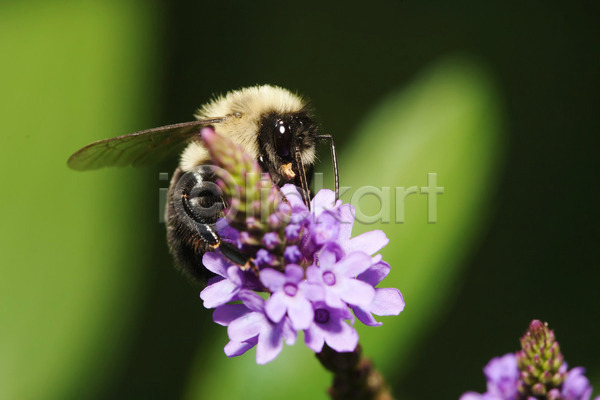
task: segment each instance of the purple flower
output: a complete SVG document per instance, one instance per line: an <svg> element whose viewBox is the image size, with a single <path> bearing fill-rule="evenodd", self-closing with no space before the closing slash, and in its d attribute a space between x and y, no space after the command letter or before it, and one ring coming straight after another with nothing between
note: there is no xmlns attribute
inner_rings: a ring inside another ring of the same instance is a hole
<svg viewBox="0 0 600 400"><path fill-rule="evenodd" d="M215 228L219 235L221 239L230 243L236 244L237 246L241 248L240 235L239 231L230 226L229 221L225 218L221 218L215 223Z"/></svg>
<svg viewBox="0 0 600 400"><path fill-rule="evenodd" d="M268 218L268 225L261 226L254 218L245 218L246 230L237 231L225 223L220 230L247 255L253 264L252 268L245 270L229 261L218 251L205 255L205 265L217 275L200 294L206 307L217 307L212 318L218 323L228 327L229 342L225 347L225 353L230 357L241 355L253 347L257 346L257 363L270 362L281 350L284 340L289 344L294 343L298 331L304 331L306 346L319 353L325 343L339 353L353 351L358 343L358 334L352 326L355 314L360 321L371 326L380 326L372 315L397 315L404 309L404 301L400 292L392 288L374 288L388 275L390 268L376 253L388 243L387 237L380 231L370 232L351 239L351 231L354 220L352 207L335 200L335 193L323 189L312 199L310 212L294 185L285 185L280 191L287 197ZM262 298L252 291L268 292ZM233 301L241 301L241 304L226 304Z"/></svg>
<svg viewBox="0 0 600 400"><path fill-rule="evenodd" d="M264 249L259 249L256 255L255 262L259 267L263 268L273 266L275 262L275 258L271 253Z"/></svg>
<svg viewBox="0 0 600 400"><path fill-rule="evenodd" d="M372 256L388 244L389 241L384 232L380 230L369 231L351 239L351 233L354 221L354 209L350 204L338 205L332 206L330 200L327 196L323 196L319 199L325 203L325 205L317 203L315 206L320 205L321 213L305 220L306 232L301 243L301 248L303 253L307 259L312 258L317 251L329 242L335 242L347 254L358 251L360 251L370 256ZM374 263L381 260L381 255L376 255L373 259ZM316 195L315 199L319 200Z"/></svg>
<svg viewBox="0 0 600 400"><path fill-rule="evenodd" d="M335 193L332 191L327 189L323 189L318 192L311 201L311 210L309 211L302 199L302 197L295 186L291 184L286 184L281 189L281 193L285 196L292 208L292 211L290 219L290 224L301 224L311 220L315 220L319 218L323 212L327 211L332 212L336 211L342 204L341 200L335 201Z"/></svg>
<svg viewBox="0 0 600 400"><path fill-rule="evenodd" d="M488 393L503 399L509 400L516 399L518 395L517 383L520 376L516 358L513 353L509 353L501 357L496 357L491 360L484 369L484 373L487 379L487 387Z"/></svg>
<svg viewBox="0 0 600 400"><path fill-rule="evenodd" d="M526 398L528 400L536 400L536 398L531 396L525 397L519 393L519 386L522 385L521 375L515 354L510 353L500 357L493 358L486 366L484 370L487 380L487 392L483 394L479 394L474 392L466 392L460 398L460 400L521 400ZM592 393L592 388L588 380L584 375L585 369L581 367L577 367L568 371L566 378L560 387L549 390L543 398L559 400L590 400ZM600 396L595 399L600 400Z"/></svg>
<svg viewBox="0 0 600 400"><path fill-rule="evenodd" d="M375 320L371 314L382 316L397 315L404 309L405 303L402 295L398 289L394 288L375 288L375 294L372 302L366 307L352 306L355 316L364 324L370 326L379 326L383 324ZM358 280L365 282L374 287L375 287L390 273L390 265L382 261L379 261L357 276Z"/></svg>
<svg viewBox="0 0 600 400"><path fill-rule="evenodd" d="M372 285L354 278L371 266L371 258L363 252L354 252L344 257L341 248L334 243L330 243L324 247L318 255L318 260L317 264L308 267L306 272L308 281L322 285L325 289L325 303L332 308L338 308L342 309L347 307L346 303L364 307L368 307L371 303L376 293Z"/></svg>
<svg viewBox="0 0 600 400"><path fill-rule="evenodd" d="M285 269L285 274L270 268L260 271L260 280L272 293L266 304L265 310L267 315L273 322L280 322L287 313L294 329L299 330L307 329L313 321L314 314L312 305L310 300L318 300L322 299L324 295L324 289L320 286L304 281L304 270L298 265L290 264Z"/></svg>
<svg viewBox="0 0 600 400"><path fill-rule="evenodd" d="M310 229L312 234L311 236L314 243L318 245L322 245L328 242L335 241L338 237L340 229L340 224L338 219L334 213L327 211L321 214L311 225Z"/></svg>
<svg viewBox="0 0 600 400"><path fill-rule="evenodd" d="M287 225L289 222L292 211L292 207L289 203L282 202L278 204L278 205L274 213L268 216L268 220L271 227L274 228L280 227L282 224Z"/></svg>
<svg viewBox="0 0 600 400"><path fill-rule="evenodd" d="M520 399L518 389L518 383L520 374L517 364L517 359L513 353L509 353L501 357L495 357L485 366L484 373L487 379L487 392L483 394L479 394L474 392L468 392L463 394L459 400L515 400Z"/></svg>
<svg viewBox="0 0 600 400"><path fill-rule="evenodd" d="M352 320L352 316L347 308L342 309L332 308L326 304L320 302L315 304L314 318L313 322L305 332L305 344L311 349L316 352L320 352L325 343L334 350L340 352L349 352L354 350L358 343L358 335L355 329L346 323L344 320Z"/></svg>
<svg viewBox="0 0 600 400"><path fill-rule="evenodd" d="M295 343L296 333L291 327L287 319L283 319L279 322L275 323L268 319L264 312L264 300L256 294L251 292L245 292L239 296L244 304L229 304L218 307L213 314L213 319L216 323L228 327L228 334L230 341L225 348L225 352L228 357L241 355L256 345L257 347L256 360L258 364L264 364L273 360L282 350L284 340L290 345Z"/></svg>
<svg viewBox="0 0 600 400"><path fill-rule="evenodd" d="M285 248L284 253L284 261L288 264L295 264L300 262L302 258L302 254L297 245L292 245Z"/></svg>
<svg viewBox="0 0 600 400"><path fill-rule="evenodd" d="M206 127L201 134L213 162L218 166L217 183L223 192L228 215L215 225L222 240L236 246L241 257L227 251L235 260L228 260L220 250L204 255L203 264L216 275L201 293L205 307L216 307L213 316L214 321L227 327L229 340L224 352L231 357L240 355L257 346L256 358L259 364L269 362L279 354L284 342L294 344L298 331L304 331L306 346L319 353L325 344L339 352L352 352L358 344L358 334L352 326L354 319L352 308L361 321L373 326L380 325L372 315L397 315L404 307L402 296L396 288L375 288L389 272L389 267L376 253L388 243L387 237L379 230L351 238L354 208L339 201L332 190L319 190L308 207L294 185L275 186L268 174L262 174L258 161L239 146Z"/></svg>
<svg viewBox="0 0 600 400"><path fill-rule="evenodd" d="M228 304L217 307L213 313L213 321L223 326L229 326L234 321L251 313L252 311L243 304ZM225 352L228 357L240 356L253 347L258 343L258 335L245 341L237 342L231 340L225 347Z"/></svg>
<svg viewBox="0 0 600 400"><path fill-rule="evenodd" d="M327 211L331 212L337 210L342 204L342 200L335 200L335 194L333 191L326 189L322 189L317 193L311 201L311 207L312 213L317 219L323 212Z"/></svg>
<svg viewBox="0 0 600 400"><path fill-rule="evenodd" d="M590 400L592 393L592 388L588 379L584 375L585 369L581 367L576 367L569 371L562 387L562 400Z"/></svg>
<svg viewBox="0 0 600 400"><path fill-rule="evenodd" d="M267 232L263 237L262 242L265 246L267 249L271 250L278 246L280 243L279 237L277 233L275 232Z"/></svg>
<svg viewBox="0 0 600 400"><path fill-rule="evenodd" d="M289 217L289 224L293 225L302 224L307 217L308 217L310 213L308 209L304 203L302 197L295 186L291 184L286 184L281 188L281 192L285 197L291 207L291 213Z"/></svg>
<svg viewBox="0 0 600 400"><path fill-rule="evenodd" d="M290 224L286 226L284 230L286 238L289 241L294 242L299 239L301 230L302 230L302 225L300 224Z"/></svg>
<svg viewBox="0 0 600 400"><path fill-rule="evenodd" d="M203 263L206 268L217 275L209 280L206 288L200 293L200 297L204 302L204 308L213 308L221 305L233 300L240 292L257 286L250 283L252 279L237 266L230 262L218 251L205 253L203 257Z"/></svg>
<svg viewBox="0 0 600 400"><path fill-rule="evenodd" d="M344 250L347 253L354 251L363 251L369 255L373 255L384 247L389 243L389 240L383 231L377 230L366 232L351 239L351 233L354 221L355 210L353 206L349 204L345 204L339 208L339 214L338 219L340 222L340 229L337 242Z"/></svg>

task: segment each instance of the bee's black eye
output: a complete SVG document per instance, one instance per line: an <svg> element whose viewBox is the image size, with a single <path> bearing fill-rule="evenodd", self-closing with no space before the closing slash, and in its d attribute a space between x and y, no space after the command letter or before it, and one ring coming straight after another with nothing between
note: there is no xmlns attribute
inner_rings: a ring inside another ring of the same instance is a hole
<svg viewBox="0 0 600 400"><path fill-rule="evenodd" d="M290 150L292 135L289 125L285 121L278 119L275 123L274 135L275 149L277 154L282 157L288 157L290 154Z"/></svg>

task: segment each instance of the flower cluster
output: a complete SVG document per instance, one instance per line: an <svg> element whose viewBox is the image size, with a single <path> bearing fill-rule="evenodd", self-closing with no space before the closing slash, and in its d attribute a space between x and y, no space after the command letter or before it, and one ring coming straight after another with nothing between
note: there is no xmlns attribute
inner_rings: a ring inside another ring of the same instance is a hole
<svg viewBox="0 0 600 400"><path fill-rule="evenodd" d="M483 394L468 392L461 396L459 400L534 400L538 399L559 400L589 400L592 395L592 388L584 373L584 368L578 367L568 370L553 332L544 324L538 320L533 320L530 324L529 328L521 340L521 350L516 353L509 353L501 357L493 358L483 370L487 380L487 392ZM599 396L594 400L600 400Z"/></svg>
<svg viewBox="0 0 600 400"><path fill-rule="evenodd" d="M289 184L282 187L278 195L269 192L269 207L264 207L256 196L260 191L241 188L245 202L256 205L245 210L269 210L267 215L256 216L236 210L218 223L217 228L221 237L247 256L248 262L244 266L234 263L219 250L206 253L203 258L203 265L215 275L200 294L206 308L215 308L213 318L216 323L226 326L230 341L225 347L225 352L229 357L241 355L253 347L257 347L256 359L259 365L273 360L282 349L284 341L290 345L295 343L298 332L303 331L306 346L316 352L321 352L325 343L337 352L352 352L358 344L358 335L353 326L354 316L366 325L373 326L382 325L372 315L397 315L404 309L404 301L398 289L376 287L390 272L390 266L376 253L389 243L383 231L373 231L351 238L354 215L353 207L336 199L332 190L321 190L315 195L308 208L296 187ZM225 149L234 161L241 150L231 143L223 147L224 139L211 132L202 132L213 161L224 160L218 149ZM255 163L236 175L261 172ZM219 166L232 175L233 167L222 162Z"/></svg>

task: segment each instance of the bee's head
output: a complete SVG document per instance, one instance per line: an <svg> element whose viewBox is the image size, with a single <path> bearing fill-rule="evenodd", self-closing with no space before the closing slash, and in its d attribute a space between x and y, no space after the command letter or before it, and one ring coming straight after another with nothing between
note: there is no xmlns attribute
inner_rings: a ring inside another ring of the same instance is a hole
<svg viewBox="0 0 600 400"><path fill-rule="evenodd" d="M259 144L259 161L264 171L270 174L275 184L280 186L286 183L299 183L300 168L304 169L306 173L312 166L315 157L316 137L318 133L318 125L306 110L293 113L268 113L263 115L260 121L258 140Z"/></svg>

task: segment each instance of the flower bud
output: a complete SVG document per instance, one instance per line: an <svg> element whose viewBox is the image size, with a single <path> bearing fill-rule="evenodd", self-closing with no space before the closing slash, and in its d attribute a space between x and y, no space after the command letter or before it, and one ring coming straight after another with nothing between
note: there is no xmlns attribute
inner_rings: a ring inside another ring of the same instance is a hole
<svg viewBox="0 0 600 400"><path fill-rule="evenodd" d="M537 320L533 320L530 324L529 328L525 333L521 339L521 349L516 355L522 384L519 387L519 392L525 396L547 396L554 389L559 387L563 382L566 376L566 366L563 361L563 357L560 351L559 345L555 338L553 331L548 328L547 324Z"/></svg>

